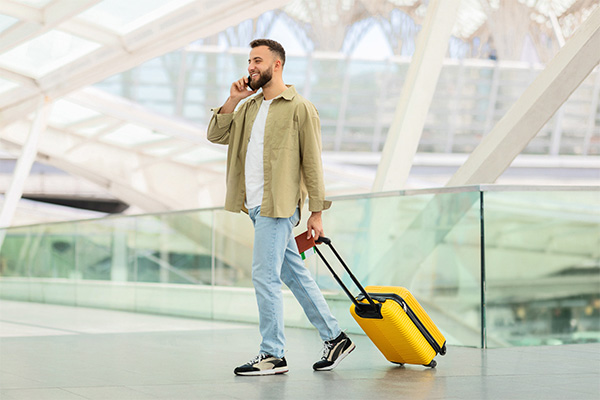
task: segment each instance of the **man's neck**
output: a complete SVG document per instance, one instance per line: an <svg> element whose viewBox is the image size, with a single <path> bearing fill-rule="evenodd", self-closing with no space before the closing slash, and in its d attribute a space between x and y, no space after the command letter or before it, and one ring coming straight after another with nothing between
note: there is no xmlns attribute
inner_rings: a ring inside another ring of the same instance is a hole
<svg viewBox="0 0 600 400"><path fill-rule="evenodd" d="M271 80L267 86L263 86L263 95L265 100L271 100L278 96L285 91L287 87L283 81L284 80Z"/></svg>

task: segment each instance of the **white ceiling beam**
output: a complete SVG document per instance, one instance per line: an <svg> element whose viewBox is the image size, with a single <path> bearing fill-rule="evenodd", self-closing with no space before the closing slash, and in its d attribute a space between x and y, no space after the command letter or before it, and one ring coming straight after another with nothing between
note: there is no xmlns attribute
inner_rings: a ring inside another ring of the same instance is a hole
<svg viewBox="0 0 600 400"><path fill-rule="evenodd" d="M1 33L0 34L0 52L5 52L17 46L27 40L39 34L43 31L41 25L37 23L27 22L18 22Z"/></svg>
<svg viewBox="0 0 600 400"><path fill-rule="evenodd" d="M19 85L31 88L39 89L39 88L35 79L25 76L7 69L0 67L0 77L13 81Z"/></svg>
<svg viewBox="0 0 600 400"><path fill-rule="evenodd" d="M22 87L15 87L3 93L3 96L0 97L0 109L4 108L12 103L22 101L29 101L33 102L32 96L39 92L35 89ZM0 114L0 125L2 125L2 119Z"/></svg>
<svg viewBox="0 0 600 400"><path fill-rule="evenodd" d="M68 129L75 130L106 125L109 121L114 122L113 118L101 114L99 115L93 116L85 119L70 123L66 125Z"/></svg>
<svg viewBox="0 0 600 400"><path fill-rule="evenodd" d="M18 203L22 196L26 180L29 175L32 166L35 160L41 135L46 129L48 118L52 109L52 103L44 99L40 99L40 106L38 109L36 117L32 123L14 171L0 211L0 228L2 228L10 226L18 205Z"/></svg>
<svg viewBox="0 0 600 400"><path fill-rule="evenodd" d="M192 143L207 144L211 143L206 138L206 133L207 127L193 124L186 120L180 119L170 116L163 116L156 112L151 112L139 104L92 87L88 87L70 94L66 98L67 100L80 105L94 110L102 114L148 128Z"/></svg>
<svg viewBox="0 0 600 400"><path fill-rule="evenodd" d="M5 52L20 45L25 42L43 34L55 28L62 23L70 19L101 1L102 0L61 0L51 3L45 9L41 11L32 7L28 7L19 5L15 7L15 3L7 2L6 13L9 16L11 11L17 12L22 17L16 17L26 22L19 23L3 32L0 36L0 52ZM3 14L3 4L6 2L0 2L0 14Z"/></svg>
<svg viewBox="0 0 600 400"><path fill-rule="evenodd" d="M412 58L391 125L390 126L373 186L372 191L377 192L402 189L406 184L419 143L441 71L452 31L456 21L460 0L431 0L429 4L423 28L419 34L415 52Z"/></svg>
<svg viewBox="0 0 600 400"><path fill-rule="evenodd" d="M476 184L493 183L498 179L561 106L600 62L600 6L583 23L538 76L475 149L464 163L445 186L458 186Z"/></svg>
<svg viewBox="0 0 600 400"><path fill-rule="evenodd" d="M135 205L147 212L164 212L176 209L176 205L161 201L159 196L150 196L146 193L138 191L131 186L130 182L123 182L113 177L108 178L94 171L69 162L61 158L38 152L38 160L43 163L51 165L62 170L83 178L100 186L117 198L129 204Z"/></svg>
<svg viewBox="0 0 600 400"><path fill-rule="evenodd" d="M116 152L129 152L137 157L139 165L135 170L142 170L147 167L155 164L167 162L198 172L214 173L212 165L216 163L223 163L225 158L221 161L204 163L193 166L187 163L175 160L173 158L190 150L189 142L187 145L183 144L180 150L164 156L155 156L140 151L140 148L145 148L147 145L142 145L131 148L123 147L106 141L102 141L101 138L106 132L90 137L82 136L70 130L54 126L49 124L47 134L52 135L53 131L66 135L78 142L60 152L65 159L76 150L87 145L94 144L98 144L106 148L112 149ZM148 145L164 145L169 142L169 138L163 141L150 143ZM123 120L123 125L127 122ZM224 146L219 146L218 150Z"/></svg>
<svg viewBox="0 0 600 400"><path fill-rule="evenodd" d="M269 10L282 7L290 0L234 0L218 3L210 4L204 1L193 2L159 18L151 23L125 35L124 41L129 49L133 51L149 46L166 45L174 39L181 43L177 48L187 45L198 38L197 32L203 28L197 25L199 22L208 27L215 23L223 30L227 27L236 25L242 21L258 16Z"/></svg>
<svg viewBox="0 0 600 400"><path fill-rule="evenodd" d="M59 28L60 30L75 36L91 41L99 43L105 46L124 48L123 43L120 36L106 29L104 29L98 26L92 25L86 21L75 18L69 20L62 23Z"/></svg>
<svg viewBox="0 0 600 400"><path fill-rule="evenodd" d="M63 21L72 18L101 2L104 0L55 0L44 8L44 19L46 22Z"/></svg>
<svg viewBox="0 0 600 400"><path fill-rule="evenodd" d="M16 18L20 20L29 22L33 22L37 24L43 24L43 11L34 7L8 0L3 0L5 1L0 2L0 14L7 15Z"/></svg>
<svg viewBox="0 0 600 400"><path fill-rule="evenodd" d="M0 77L13 82L19 85L3 93L0 97L0 109L19 102L29 100L35 101L35 96L40 93L39 89L35 80L2 68L0 68ZM2 121L0 117L0 126Z"/></svg>
<svg viewBox="0 0 600 400"><path fill-rule="evenodd" d="M190 169L193 173L200 174L217 174L225 178L222 173L216 173L211 166L215 163L204 163L197 165L192 166L192 165L178 161L172 160L170 155L165 157L161 156L155 156L144 154L139 154L140 164L134 171L143 171L155 165L159 164L163 164L167 163ZM218 162L224 165L225 160L221 161Z"/></svg>
<svg viewBox="0 0 600 400"><path fill-rule="evenodd" d="M82 166L68 161L61 156L57 156L44 151L43 147L39 147L37 153L37 161L56 167L75 176L81 177L99 186L117 198L129 204L137 206L146 212L162 212L186 208L184 204L179 204L171 198L167 199L163 199L160 194L154 193L152 196L147 193L139 191L132 187L131 182L114 176L107 177L99 171L95 171L88 166ZM22 150L23 144L3 137L1 137L0 142L13 148Z"/></svg>
<svg viewBox="0 0 600 400"><path fill-rule="evenodd" d="M127 35L123 40L129 51L128 53L121 48L105 46L39 79L41 91L46 95L55 99L82 87L88 86L108 77L132 68L148 60L182 47L199 38L207 37L222 31L226 27L238 24L245 20L256 17L269 10L285 5L290 0L236 0L217 4L210 3L211 8L207 10L205 1L191 3L183 8L168 14L160 19L160 24L154 24L150 27L145 26ZM0 110L0 126L19 119L35 108L30 102L21 102Z"/></svg>

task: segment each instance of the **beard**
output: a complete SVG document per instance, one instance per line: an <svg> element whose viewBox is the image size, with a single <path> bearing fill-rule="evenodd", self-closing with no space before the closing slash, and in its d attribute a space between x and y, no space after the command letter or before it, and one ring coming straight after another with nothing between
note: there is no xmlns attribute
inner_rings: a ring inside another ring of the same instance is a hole
<svg viewBox="0 0 600 400"><path fill-rule="evenodd" d="M272 78L272 68L269 68L263 72L260 73L259 78L258 80L252 80L250 83L251 87L253 90L257 90L262 87L269 82Z"/></svg>

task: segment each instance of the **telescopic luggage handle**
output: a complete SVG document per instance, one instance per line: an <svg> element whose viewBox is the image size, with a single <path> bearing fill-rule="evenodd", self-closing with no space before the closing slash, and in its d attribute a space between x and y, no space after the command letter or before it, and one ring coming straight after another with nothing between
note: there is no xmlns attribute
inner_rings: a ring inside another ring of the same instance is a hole
<svg viewBox="0 0 600 400"><path fill-rule="evenodd" d="M381 304L375 302L363 287L339 254L333 246L329 238L320 236L315 242L317 244L324 243L329 246L334 254L340 262L354 283L358 288L369 304L365 303L360 303L352 294L318 248L315 246L316 251L327 267L337 282L342 288L346 294L354 304L356 312L364 318L371 318L382 319L381 310Z"/></svg>

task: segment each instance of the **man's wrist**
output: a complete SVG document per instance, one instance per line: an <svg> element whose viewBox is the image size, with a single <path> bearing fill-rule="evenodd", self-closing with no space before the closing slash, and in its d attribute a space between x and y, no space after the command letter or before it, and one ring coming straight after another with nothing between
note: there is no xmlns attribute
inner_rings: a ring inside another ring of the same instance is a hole
<svg viewBox="0 0 600 400"><path fill-rule="evenodd" d="M219 114L227 114L232 113L236 110L235 109L241 100L242 99L237 99L230 96L226 101L219 111Z"/></svg>

